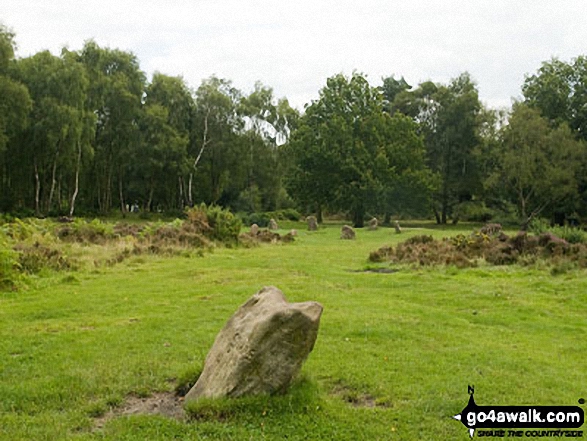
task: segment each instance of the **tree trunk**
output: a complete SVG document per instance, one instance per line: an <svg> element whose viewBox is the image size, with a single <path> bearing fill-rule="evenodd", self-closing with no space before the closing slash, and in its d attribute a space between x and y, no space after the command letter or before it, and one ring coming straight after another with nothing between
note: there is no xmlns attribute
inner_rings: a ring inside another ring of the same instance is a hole
<svg viewBox="0 0 587 441"><path fill-rule="evenodd" d="M193 207L194 205L192 194L193 175L194 175L197 169L197 166L203 154L206 147L210 141L208 138L208 119L210 114L210 110L208 107L206 115L204 119L204 129L201 147L199 153L195 159L192 167L194 171L190 172L188 188L188 203L190 207Z"/></svg>
<svg viewBox="0 0 587 441"><path fill-rule="evenodd" d="M55 157L53 162L52 173L51 184L48 201L47 204L47 213L51 210L55 188L56 182L56 174L57 164L59 153L59 149L57 149Z"/></svg>
<svg viewBox="0 0 587 441"><path fill-rule="evenodd" d="M76 199L78 194L79 188L79 176L81 161L82 148L80 143L78 143L78 154L76 166L75 179L75 185L74 192L72 196L70 204L69 217L72 217L74 213Z"/></svg>
<svg viewBox="0 0 587 441"><path fill-rule="evenodd" d="M180 174L178 177L179 202L179 208L182 209L183 209L184 205L184 193L183 186L184 188L183 182L183 178Z"/></svg>
<svg viewBox="0 0 587 441"><path fill-rule="evenodd" d="M323 222L323 212L322 207L319 203L317 206L317 223L322 224Z"/></svg>
<svg viewBox="0 0 587 441"><path fill-rule="evenodd" d="M119 170L119 196L121 207L121 212L124 214L122 215L126 214L126 207L123 194L123 183L122 172L123 171Z"/></svg>
<svg viewBox="0 0 587 441"><path fill-rule="evenodd" d="M441 224L445 225L447 222L447 206L444 200L442 204L441 219Z"/></svg>
<svg viewBox="0 0 587 441"><path fill-rule="evenodd" d="M111 186L112 182L112 171L111 167L109 167L107 177L107 184L105 190L105 200L104 207L105 213L109 212L111 207L112 195L112 190Z"/></svg>
<svg viewBox="0 0 587 441"><path fill-rule="evenodd" d="M432 208L437 225L440 225L441 223L441 218L439 213L435 205L433 205Z"/></svg>
<svg viewBox="0 0 587 441"><path fill-rule="evenodd" d="M35 179L35 214L37 217L40 216L40 190L41 186L40 184L40 180L37 163L35 159L34 165Z"/></svg>
<svg viewBox="0 0 587 441"><path fill-rule="evenodd" d="M188 206L190 207L194 207L192 194L193 172L190 172L188 183Z"/></svg>
<svg viewBox="0 0 587 441"><path fill-rule="evenodd" d="M151 212L152 210L152 203L154 191L154 187L155 187L153 179L151 179L150 186L149 194L149 198L147 204L145 208L146 211Z"/></svg>
<svg viewBox="0 0 587 441"><path fill-rule="evenodd" d="M360 228L364 227L364 221L365 211L363 205L360 205L355 208L353 212L353 224L354 228Z"/></svg>

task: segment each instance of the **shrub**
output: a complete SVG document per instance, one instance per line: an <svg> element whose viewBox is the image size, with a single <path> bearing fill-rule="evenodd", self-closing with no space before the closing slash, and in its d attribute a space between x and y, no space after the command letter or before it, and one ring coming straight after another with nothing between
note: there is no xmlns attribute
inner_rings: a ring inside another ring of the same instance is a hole
<svg viewBox="0 0 587 441"><path fill-rule="evenodd" d="M187 213L188 218L187 222L194 226L199 233L211 239L230 244L238 242L238 238L242 225L241 220L229 211L218 206L201 204L200 206L189 209Z"/></svg>
<svg viewBox="0 0 587 441"><path fill-rule="evenodd" d="M105 243L108 239L112 239L115 237L113 225L102 222L98 219L95 219L90 222L82 219L77 219L73 222L65 225L57 229L57 236L63 240L84 243L101 244Z"/></svg>
<svg viewBox="0 0 587 441"><path fill-rule="evenodd" d="M429 235L418 235L412 237L408 239L404 242L406 245L417 244L425 244L434 242L433 236Z"/></svg>
<svg viewBox="0 0 587 441"><path fill-rule="evenodd" d="M252 214L244 215L242 218L243 223L247 225L257 224L259 227L263 228L267 227L271 218L268 213L250 213Z"/></svg>
<svg viewBox="0 0 587 441"><path fill-rule="evenodd" d="M19 277L18 274L19 269L18 254L13 250L5 233L0 229L0 289L9 288L13 288L16 284Z"/></svg>
<svg viewBox="0 0 587 441"><path fill-rule="evenodd" d="M545 259L549 262L561 268L587 267L587 244L577 243L572 244L550 232L543 233L539 236L529 235L525 232L520 232L511 238L501 232L499 236L490 236L481 232L476 232L468 236L461 234L453 237L440 240L434 240L429 236L416 236L398 244L395 249L388 247L383 247L369 255L369 260L376 262L389 261L397 263L405 263L423 266L432 265L454 265L458 267L476 266L478 260L483 259L491 265L509 265L517 263L525 265L534 264L540 259ZM565 265L571 261L572 265Z"/></svg>
<svg viewBox="0 0 587 441"><path fill-rule="evenodd" d="M530 223L528 227L528 230L534 234L537 235L544 233L550 229L550 224L545 219L539 218L534 218Z"/></svg>
<svg viewBox="0 0 587 441"><path fill-rule="evenodd" d="M464 221L477 222L487 222L493 219L496 213L491 209L486 207L484 203L476 202L463 202L458 206L455 214L458 218Z"/></svg>
<svg viewBox="0 0 587 441"><path fill-rule="evenodd" d="M562 239L571 244L587 243L587 233L576 227L565 226L563 227L556 227L551 229L551 231Z"/></svg>
<svg viewBox="0 0 587 441"><path fill-rule="evenodd" d="M57 271L62 270L66 270L71 268L71 264L57 248L36 242L32 245L18 244L15 248L18 253L18 260L21 271L32 274L41 272L44 269L49 269Z"/></svg>

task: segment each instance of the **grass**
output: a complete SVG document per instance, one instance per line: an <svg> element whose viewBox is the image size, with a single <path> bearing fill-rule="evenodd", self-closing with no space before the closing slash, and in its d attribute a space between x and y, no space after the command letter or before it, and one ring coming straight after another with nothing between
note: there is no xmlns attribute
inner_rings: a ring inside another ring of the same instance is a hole
<svg viewBox="0 0 587 441"><path fill-rule="evenodd" d="M282 234L296 227L300 235L293 245L264 245L249 249L217 249L203 257L134 256L115 266L38 278L27 291L0 293L0 440L280 439L316 439L467 440L469 435L463 426L451 418L467 404L467 385L474 385L478 405L574 405L587 394L583 387L587 369L583 359L587 349L587 279L584 271L573 269L552 275L548 268L501 267L414 269L402 267L393 274L356 271L374 267L367 260L370 251L424 232L438 238L472 230L471 224L444 229L403 226L404 233L396 236L392 229L360 230L355 241L340 241L340 224L331 224L316 232L307 232L302 224L282 222ZM172 390L198 371L216 335L236 308L264 285L277 285L291 301L319 300L324 308L318 339L297 383L286 396L198 402L188 407L193 419L182 421L154 415L117 416L96 427L96 418L122 406L129 396L141 397Z"/></svg>

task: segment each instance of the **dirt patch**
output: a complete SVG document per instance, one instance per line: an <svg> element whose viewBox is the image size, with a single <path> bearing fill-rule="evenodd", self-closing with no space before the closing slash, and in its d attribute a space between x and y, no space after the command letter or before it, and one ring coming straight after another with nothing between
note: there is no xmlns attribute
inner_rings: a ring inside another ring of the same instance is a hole
<svg viewBox="0 0 587 441"><path fill-rule="evenodd" d="M384 268L366 268L368 269L353 270L349 270L350 272L361 273L376 273L387 274L391 274L395 273L399 271L398 269Z"/></svg>
<svg viewBox="0 0 587 441"><path fill-rule="evenodd" d="M179 420L183 420L187 417L183 408L184 399L171 392L156 393L149 397L143 397L129 396L122 405L109 411L101 417L95 419L95 429L101 429L109 421L120 416L137 415L160 415Z"/></svg>
<svg viewBox="0 0 587 441"><path fill-rule="evenodd" d="M390 407L389 400L378 398L368 393L360 391L348 385L341 383L337 383L331 390L331 395L337 396L350 405L354 407L368 408L383 407Z"/></svg>

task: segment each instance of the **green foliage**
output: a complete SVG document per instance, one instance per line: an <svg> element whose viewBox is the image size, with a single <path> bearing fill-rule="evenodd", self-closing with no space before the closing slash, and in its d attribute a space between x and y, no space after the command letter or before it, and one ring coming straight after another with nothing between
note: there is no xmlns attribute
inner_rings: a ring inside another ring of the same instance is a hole
<svg viewBox="0 0 587 441"><path fill-rule="evenodd" d="M551 229L552 233L571 244L587 244L587 233L576 227L564 226L562 227L556 227Z"/></svg>
<svg viewBox="0 0 587 441"><path fill-rule="evenodd" d="M18 260L18 254L12 248L12 244L3 229L0 229L0 290L9 289L15 287L19 278L19 273L20 268Z"/></svg>
<svg viewBox="0 0 587 441"><path fill-rule="evenodd" d="M386 212L392 211L392 201L400 202L399 195L407 197L407 188L412 187L426 196L426 170L424 164L424 148L415 123L408 118L398 114L392 116L382 111L382 96L379 90L371 87L364 76L356 73L350 78L339 75L329 78L326 86L320 92L320 99L312 103L306 110L288 148L292 166L288 178L288 190L303 205L312 207L320 213L325 208L350 212L355 226L363 226L366 211L375 211L379 208Z"/></svg>
<svg viewBox="0 0 587 441"><path fill-rule="evenodd" d="M78 218L74 220L74 222L67 224L57 229L57 235L61 240L85 243L103 243L108 240L114 238L114 226L98 219L94 219L88 222L87 220Z"/></svg>
<svg viewBox="0 0 587 441"><path fill-rule="evenodd" d="M228 244L233 244L238 242L238 238L242 225L242 220L229 211L215 205L208 206L201 204L200 206L192 208L187 211L188 222L198 226L202 233L212 239Z"/></svg>
<svg viewBox="0 0 587 441"><path fill-rule="evenodd" d="M525 228L533 218L548 210L552 210L577 197L578 192L577 178L584 146L576 141L566 125L561 125L554 128L535 110L525 105L520 104L515 106L508 124L502 131L503 142L493 153L495 168L486 180L486 186L501 194L509 201L516 204L520 223Z"/></svg>
<svg viewBox="0 0 587 441"><path fill-rule="evenodd" d="M566 63L556 58L542 63L542 65L535 74L527 76L522 88L526 103L540 111L542 116L557 124L567 123L578 136L587 141L587 115L585 111L587 100L585 93L587 89L587 56L579 56Z"/></svg>
<svg viewBox="0 0 587 441"><path fill-rule="evenodd" d="M576 227L566 226L551 226L549 222L541 218L533 220L530 224L529 229L533 234L539 235L547 233L551 233L571 244L582 244L587 243L587 233L584 231Z"/></svg>
<svg viewBox="0 0 587 441"><path fill-rule="evenodd" d="M454 215L453 208L461 201L469 200L481 190L481 184L477 162L474 151L479 143L481 106L476 85L468 73L463 73L451 81L448 85L444 85L427 82L420 84L418 88L412 91L406 88L395 95L392 107L396 110L417 120L425 137L427 164L434 173L436 178L433 206L437 222L445 224L449 216Z"/></svg>
<svg viewBox="0 0 587 441"><path fill-rule="evenodd" d="M487 222L493 219L496 215L496 211L489 208L482 202L476 202L470 201L459 204L455 209L453 215L457 218L463 221L474 222Z"/></svg>
<svg viewBox="0 0 587 441"><path fill-rule="evenodd" d="M71 269L72 265L57 247L36 242L32 245L19 244L14 248L18 253L18 257L19 269L25 273L36 274L46 269L57 271L62 271Z"/></svg>
<svg viewBox="0 0 587 441"><path fill-rule="evenodd" d="M242 220L243 224L248 226L253 224L257 224L258 226L263 228L268 226L270 219L281 220L295 221L299 221L302 216L297 210L289 208L289 209L278 210L269 212L248 213L239 213L239 216Z"/></svg>

